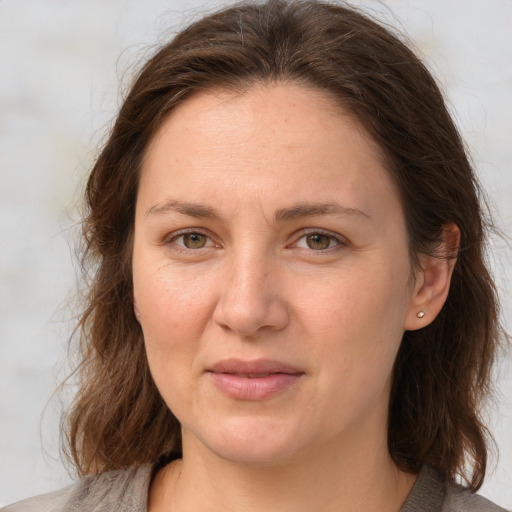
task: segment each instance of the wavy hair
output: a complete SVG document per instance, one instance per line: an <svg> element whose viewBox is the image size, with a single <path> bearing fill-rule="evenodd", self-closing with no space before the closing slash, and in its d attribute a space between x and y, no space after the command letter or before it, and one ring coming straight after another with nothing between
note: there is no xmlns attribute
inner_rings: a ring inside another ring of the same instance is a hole
<svg viewBox="0 0 512 512"><path fill-rule="evenodd" d="M394 32L352 7L317 1L268 0L264 3L240 3L198 20L156 51L140 71L126 97L107 140L91 172L86 189L86 215L83 222L84 247L83 264L92 274L79 323L79 389L65 422L65 451L82 476L154 461L180 448L180 425L162 399L149 372L141 329L133 314L131 260L135 205L142 158L156 130L176 106L196 92L220 87L242 92L255 84L286 81L328 92L348 114L357 119L383 150L401 198L407 225L412 262L419 253L434 254L445 224L453 222L460 228L461 241L448 299L438 317L422 330L405 332L395 364L389 409L388 446L393 460L403 471L418 472L424 463L436 467L452 482L461 474L473 490L479 489L486 471L488 435L479 413L490 388L491 367L501 334L495 288L484 259L486 231L490 225L480 199L478 183L459 134L449 114L439 88L424 64Z"/></svg>

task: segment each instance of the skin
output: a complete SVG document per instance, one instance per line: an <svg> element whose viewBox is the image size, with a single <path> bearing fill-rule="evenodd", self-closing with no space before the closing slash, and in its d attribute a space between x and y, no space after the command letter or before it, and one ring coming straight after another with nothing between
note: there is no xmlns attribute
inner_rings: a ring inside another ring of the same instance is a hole
<svg viewBox="0 0 512 512"><path fill-rule="evenodd" d="M447 295L454 260L420 257L421 270L411 269L404 216L398 194L386 169L379 148L355 121L343 113L326 94L294 84L256 85L239 96L222 90L198 94L181 104L162 125L149 146L143 166L137 201L133 258L134 306L143 330L150 369L160 393L183 427L183 459L162 469L151 484L149 510L198 511L399 510L416 478L399 471L388 454L386 428L392 368L404 330L424 327L436 317ZM299 370L301 375L290 386L263 400L236 399L227 395L213 383L208 368L227 357L246 360L273 359ZM446 228L451 245L457 228Z"/></svg>

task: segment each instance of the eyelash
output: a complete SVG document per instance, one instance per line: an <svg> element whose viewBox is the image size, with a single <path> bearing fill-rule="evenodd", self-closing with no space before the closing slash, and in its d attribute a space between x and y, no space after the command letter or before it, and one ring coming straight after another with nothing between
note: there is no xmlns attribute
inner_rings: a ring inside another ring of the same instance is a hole
<svg viewBox="0 0 512 512"><path fill-rule="evenodd" d="M318 229L313 229L302 233L292 245L297 247L298 249L308 251L312 253L322 254L334 250L340 246L347 246L348 242L345 238L335 234ZM216 245L209 233L196 229L191 230L181 231L177 233L173 233L165 238L162 245L168 246L173 245L179 250L185 252L195 252L201 249L207 249ZM299 247L298 243L302 240L315 235L326 236L329 240L329 246L324 249L320 249L316 250L309 247ZM176 242L187 235L199 235L207 238L206 244L210 244L196 248L185 247L184 243L180 244ZM332 242L334 245L330 246Z"/></svg>

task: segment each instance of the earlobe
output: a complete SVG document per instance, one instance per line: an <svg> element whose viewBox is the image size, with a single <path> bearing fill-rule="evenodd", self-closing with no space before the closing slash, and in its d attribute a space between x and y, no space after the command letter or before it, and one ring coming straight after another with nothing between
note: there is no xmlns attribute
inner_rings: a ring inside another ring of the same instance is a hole
<svg viewBox="0 0 512 512"><path fill-rule="evenodd" d="M423 254L419 256L420 268L417 274L410 305L405 324L405 330L416 330L424 327L432 322L440 312L448 296L453 271L456 263L460 237L459 228L453 223L444 225L441 239L435 255L429 255Z"/></svg>

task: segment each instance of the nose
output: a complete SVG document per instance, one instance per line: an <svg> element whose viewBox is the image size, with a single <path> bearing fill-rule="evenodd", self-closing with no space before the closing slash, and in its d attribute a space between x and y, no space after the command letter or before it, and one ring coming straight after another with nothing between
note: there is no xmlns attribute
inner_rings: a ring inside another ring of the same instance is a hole
<svg viewBox="0 0 512 512"><path fill-rule="evenodd" d="M245 337L257 337L265 332L283 330L289 322L288 308L280 289L277 264L270 262L267 257L239 256L235 261L231 262L226 272L227 278L223 280L221 287L221 293L213 314L213 321L224 329L231 331Z"/></svg>

